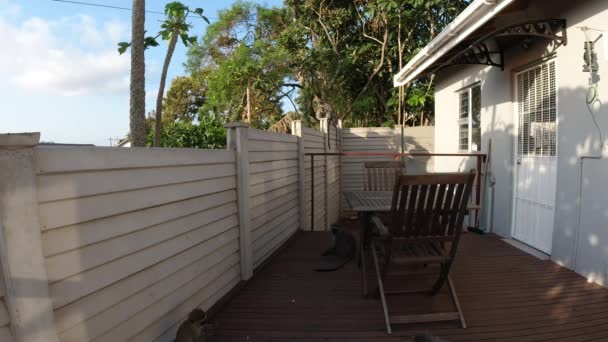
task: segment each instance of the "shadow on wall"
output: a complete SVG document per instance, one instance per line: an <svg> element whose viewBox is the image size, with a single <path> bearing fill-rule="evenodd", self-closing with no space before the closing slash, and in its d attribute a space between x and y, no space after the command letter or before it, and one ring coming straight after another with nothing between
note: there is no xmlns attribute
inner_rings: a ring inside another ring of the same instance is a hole
<svg viewBox="0 0 608 342"><path fill-rule="evenodd" d="M406 174L422 174L433 171L433 157L425 156L407 156L403 159L405 160ZM421 144L416 137L411 136L407 135L407 127L403 138L404 150L407 152L421 152L425 153L430 151Z"/></svg>
<svg viewBox="0 0 608 342"><path fill-rule="evenodd" d="M587 108L586 100L589 89L585 86L575 88L560 88L558 95L559 100L558 157L555 227L552 258L561 264L573 269L590 280L606 286L608 282L608 233L606 225L608 202L606 195L608 188L605 178L608 173L608 159L591 159L605 155L606 138L608 134L608 110L602 103L602 98L607 97L599 92L597 100L591 110Z"/></svg>
<svg viewBox="0 0 608 342"><path fill-rule="evenodd" d="M608 173L608 161L588 159L581 163L581 156L600 156L608 134L608 109L604 104L606 97L601 86L602 78L595 74L592 79L598 90L597 98L594 102L593 113L587 108L586 99L594 87L587 87L589 75L582 73L582 68L577 64L576 69L568 68L574 58L568 47L561 47L556 60L558 70L557 111L558 120L557 137L557 172L552 259L560 264L573 269L595 282L608 284L608 233L605 228L608 217L605 178ZM484 198L486 209L483 213L482 222L500 235L510 236L514 174L515 120L517 110L512 101L517 101L512 91L514 74L510 67L503 72L495 69L482 69L478 72L470 72L473 76L456 79L463 87L482 80L482 151L486 152L488 141L492 140L492 155L488 180L496 181L494 186L488 186ZM511 51L515 60L512 67L518 67L534 60L533 56L538 50L521 56L514 56L518 51ZM464 159L457 165L462 171L474 167L473 161ZM463 77L456 71L446 71L441 77ZM604 59L598 58L600 71L605 69ZM576 62L583 62L576 48ZM581 219L579 228L579 202L581 203ZM580 189L583 197L579 200L578 196Z"/></svg>
<svg viewBox="0 0 608 342"><path fill-rule="evenodd" d="M461 68L453 67L446 69L438 78L450 88L442 89L438 87L438 91L448 97L447 101L457 103L458 99L458 91L477 83L481 83L481 152L491 154L488 170L488 176L485 180L482 195L483 207L480 226L488 231L494 232L504 236L510 236L513 174L513 158L514 118L511 86L512 82L510 72L494 68L478 66L472 66L465 70ZM436 137L438 147L437 152L458 152L458 136L445 131L441 131L439 127L448 127L456 132L459 128L454 118L458 116L457 109L452 109L449 115L438 113ZM436 157L435 165L437 169L464 172L476 168L476 157ZM442 104L438 109L451 108L450 105ZM439 140L447 136L453 141L448 142ZM488 151L488 142L492 142L491 151Z"/></svg>

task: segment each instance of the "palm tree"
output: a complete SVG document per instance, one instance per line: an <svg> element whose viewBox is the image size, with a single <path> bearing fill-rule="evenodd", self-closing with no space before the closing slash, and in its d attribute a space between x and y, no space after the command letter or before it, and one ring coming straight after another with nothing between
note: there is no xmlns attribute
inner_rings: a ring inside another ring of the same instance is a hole
<svg viewBox="0 0 608 342"><path fill-rule="evenodd" d="M145 40L144 38L145 32L144 28L145 22L145 0L133 0L132 5L132 21L131 54L130 91L130 134L132 141L132 146L137 147L146 146L145 104L145 61L144 52L145 48L144 44Z"/></svg>
<svg viewBox="0 0 608 342"><path fill-rule="evenodd" d="M154 146L159 148L161 139L162 119L163 103L164 91L168 69L174 51L176 46L177 40L179 33L179 29L174 29L171 36L162 71L159 89L157 96L156 108L155 121Z"/></svg>
<svg viewBox="0 0 608 342"><path fill-rule="evenodd" d="M198 15L208 23L208 19L203 14L203 9L199 8L192 10L177 0L165 5L166 20L161 25L162 30L159 32L158 36L149 41L153 46L156 42L155 39L160 36L165 40L169 40L168 48L163 66L159 88L157 96L154 137L154 146L159 148L161 138L163 103L164 91L168 69L177 43L178 37L181 37L182 42L186 46L196 43L196 36L189 36L189 29L192 27L186 20L191 12Z"/></svg>

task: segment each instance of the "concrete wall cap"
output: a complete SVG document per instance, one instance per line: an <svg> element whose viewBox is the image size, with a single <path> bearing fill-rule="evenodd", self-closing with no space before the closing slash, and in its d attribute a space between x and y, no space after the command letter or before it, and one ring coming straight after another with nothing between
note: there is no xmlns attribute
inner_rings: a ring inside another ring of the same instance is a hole
<svg viewBox="0 0 608 342"><path fill-rule="evenodd" d="M6 133L0 134L0 148L5 147L29 147L38 145L40 138L40 132L33 132L31 133Z"/></svg>
<svg viewBox="0 0 608 342"><path fill-rule="evenodd" d="M228 123L224 124L224 127L227 128L234 128L243 127L247 128L251 126L249 123L243 122L231 122L233 123Z"/></svg>

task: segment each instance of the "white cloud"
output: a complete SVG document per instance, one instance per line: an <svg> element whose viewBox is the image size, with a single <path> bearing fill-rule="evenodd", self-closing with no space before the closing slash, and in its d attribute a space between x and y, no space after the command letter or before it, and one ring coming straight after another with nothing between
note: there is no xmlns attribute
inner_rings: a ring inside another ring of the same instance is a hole
<svg viewBox="0 0 608 342"><path fill-rule="evenodd" d="M53 21L35 17L16 22L10 22L7 17L0 11L0 46L4 47L0 59L0 76L14 85L29 91L36 91L67 96L95 94L99 95L120 93L128 90L130 62L128 54L119 56L116 49L118 40L128 40L125 24L115 21L99 23L92 17L83 15L64 17L59 20Z"/></svg>

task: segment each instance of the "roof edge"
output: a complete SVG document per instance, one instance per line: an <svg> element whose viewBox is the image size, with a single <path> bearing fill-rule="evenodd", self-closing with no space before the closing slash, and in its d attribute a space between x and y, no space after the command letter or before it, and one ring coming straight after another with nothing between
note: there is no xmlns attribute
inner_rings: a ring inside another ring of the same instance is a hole
<svg viewBox="0 0 608 342"><path fill-rule="evenodd" d="M474 32L495 16L507 6L517 0L475 0L466 8L438 35L407 63L394 77L393 83L395 87L404 85L409 83L418 77L422 72L455 46Z"/></svg>

